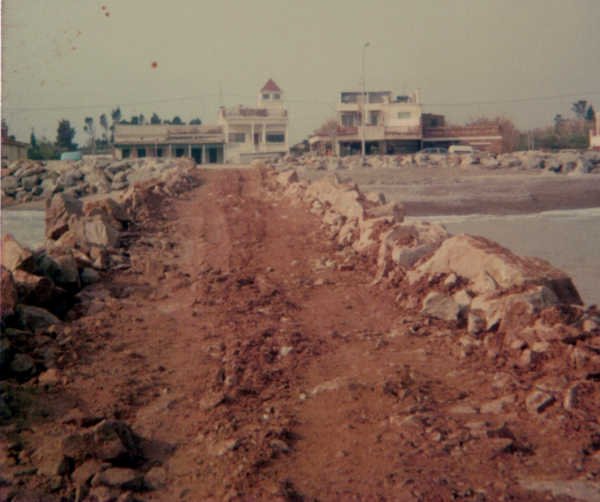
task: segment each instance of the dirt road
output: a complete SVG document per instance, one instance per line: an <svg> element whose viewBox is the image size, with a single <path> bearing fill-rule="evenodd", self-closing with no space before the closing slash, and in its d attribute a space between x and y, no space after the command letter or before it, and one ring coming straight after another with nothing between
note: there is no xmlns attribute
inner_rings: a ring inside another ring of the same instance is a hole
<svg viewBox="0 0 600 502"><path fill-rule="evenodd" d="M178 200L155 198L126 244L133 268L114 272L94 288L88 313L67 325L71 353L60 362L63 379L58 392L34 385L17 418L31 424L30 444L64 429L60 418L70 414L123 420L148 441L146 470L154 467L155 488L135 495L136 500L409 500L547 500L548 491L526 489L554 479L568 487L582 479L590 491L600 480L600 461L592 455L599 447L591 447L600 430L593 407L569 415L557 404L533 419L523 400L541 384L563 388L577 371L558 363L545 365L542 373L512 366L508 354L489 355L496 347L459 342L466 333L464 326L419 316L419 304L400 306L399 298L422 293L397 284L371 285L375 270L375 256L343 262L334 243L327 239L319 219L302 206L268 197L262 171L197 171L198 186ZM548 488L560 500L571 500L563 490ZM591 402L598 406L598 390L591 388Z"/></svg>

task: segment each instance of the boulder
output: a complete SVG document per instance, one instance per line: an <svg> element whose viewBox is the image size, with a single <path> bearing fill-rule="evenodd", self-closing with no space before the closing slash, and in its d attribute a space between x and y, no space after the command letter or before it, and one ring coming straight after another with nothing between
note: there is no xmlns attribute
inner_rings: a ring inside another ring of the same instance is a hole
<svg viewBox="0 0 600 502"><path fill-rule="evenodd" d="M16 306L18 297L17 289L11 271L2 265L1 268L1 280L0 284L1 292L1 302L0 300L1 315L2 319L13 312Z"/></svg>
<svg viewBox="0 0 600 502"><path fill-rule="evenodd" d="M404 206L400 202L396 201L393 201L387 204L379 205L365 210L364 213L365 218L379 218L387 216L391 216L394 223L399 223L404 220L405 210Z"/></svg>
<svg viewBox="0 0 600 502"><path fill-rule="evenodd" d="M292 169L291 170L285 171L277 175L276 179L277 183L283 186L287 186L292 183L299 182L299 179L296 170Z"/></svg>
<svg viewBox="0 0 600 502"><path fill-rule="evenodd" d="M17 290L22 303L41 307L51 311L58 307L66 297L66 291L56 286L52 280L47 277L35 275L22 271L16 271L13 275Z"/></svg>
<svg viewBox="0 0 600 502"><path fill-rule="evenodd" d="M451 296L442 293L434 292L430 292L424 300L423 303L423 308L419 313L424 316L435 318L447 321L454 321L458 320L462 308L455 302Z"/></svg>
<svg viewBox="0 0 600 502"><path fill-rule="evenodd" d="M455 273L457 276L472 279L482 274L487 274L499 287L508 289L513 286L536 285L544 285L553 290L561 303L572 303L582 305L581 299L570 278L564 273L552 267L547 261L537 258L517 256L493 241L485 238L460 234L445 240L430 258L407 274L410 284L414 283L426 276L436 274L446 274Z"/></svg>
<svg viewBox="0 0 600 502"><path fill-rule="evenodd" d="M58 193L51 200L47 201L47 206L45 219L46 223L46 237L52 239L57 239L65 232L69 229L69 220L72 216L79 217L83 217L83 203L76 198L63 193Z"/></svg>
<svg viewBox="0 0 600 502"><path fill-rule="evenodd" d="M116 247L119 239L119 230L104 221L102 215L96 215L84 221L84 234L88 242L96 246L106 247L104 248L112 247Z"/></svg>
<svg viewBox="0 0 600 502"><path fill-rule="evenodd" d="M33 256L33 253L29 250L21 246L14 238L11 234L6 234L2 239L1 250L2 254L1 261L2 266L11 271L20 270L33 271L35 267Z"/></svg>
<svg viewBox="0 0 600 502"><path fill-rule="evenodd" d="M60 324L60 319L45 309L33 306L23 305L18 305L16 310L20 316L21 323L30 330L34 331L39 328L46 328L52 325L56 325Z"/></svg>
<svg viewBox="0 0 600 502"><path fill-rule="evenodd" d="M134 221L132 219L122 206L112 198L109 198L100 200L85 203L83 207L84 214L88 216L93 216L96 214L102 214L101 211L108 215L110 219L107 222L113 221L121 224L112 226L125 227Z"/></svg>
<svg viewBox="0 0 600 502"><path fill-rule="evenodd" d="M474 298L471 304L471 311L478 311L478 316L486 320L486 329L489 330L501 322L500 327L501 331L523 327L529 323L531 315L540 311L556 303L558 298L554 292L548 288L543 286L538 286L529 291L522 293L497 297L492 294L484 295Z"/></svg>
<svg viewBox="0 0 600 502"><path fill-rule="evenodd" d="M16 177L12 176L6 176L2 178L1 188L6 195L11 196L15 194L20 186L20 182Z"/></svg>

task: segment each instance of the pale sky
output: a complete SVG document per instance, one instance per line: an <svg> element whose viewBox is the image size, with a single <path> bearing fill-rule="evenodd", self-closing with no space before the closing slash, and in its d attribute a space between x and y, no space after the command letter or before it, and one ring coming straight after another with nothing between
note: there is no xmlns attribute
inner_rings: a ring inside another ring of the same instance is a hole
<svg viewBox="0 0 600 502"><path fill-rule="evenodd" d="M59 119L68 119L77 132L74 142L84 144L88 138L83 129L85 116L91 116L98 124L100 115L120 106L125 118L143 113L148 120L154 111L165 120L178 115L186 122L199 116L203 124L214 124L220 106L255 105L258 92L270 77L282 88L289 113L291 143L300 142L334 114L341 92L361 90L363 48L365 44L365 81L367 91L391 91L395 97L419 89L425 112L445 114L450 123L460 125L472 118L505 114L522 130L551 125L556 113L572 118L571 103L584 98L600 112L600 0L330 0L2 0L2 116L17 139L28 142L32 126L39 140L43 135L54 142Z"/></svg>

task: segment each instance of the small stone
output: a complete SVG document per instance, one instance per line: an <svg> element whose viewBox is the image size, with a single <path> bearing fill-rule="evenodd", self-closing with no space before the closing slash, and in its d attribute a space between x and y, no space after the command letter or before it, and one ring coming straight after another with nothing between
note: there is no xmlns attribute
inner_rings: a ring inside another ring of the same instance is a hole
<svg viewBox="0 0 600 502"><path fill-rule="evenodd" d="M450 413L459 414L477 414L478 412L475 408L465 405L459 405L452 407L449 411Z"/></svg>
<svg viewBox="0 0 600 502"><path fill-rule="evenodd" d="M525 400L525 404L530 414L539 414L546 410L550 406L557 400L553 395L540 391L535 391L527 396Z"/></svg>

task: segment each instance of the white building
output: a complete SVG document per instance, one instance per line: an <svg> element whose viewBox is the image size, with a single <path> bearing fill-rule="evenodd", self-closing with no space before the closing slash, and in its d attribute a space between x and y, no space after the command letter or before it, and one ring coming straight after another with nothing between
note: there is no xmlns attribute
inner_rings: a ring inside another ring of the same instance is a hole
<svg viewBox="0 0 600 502"><path fill-rule="evenodd" d="M226 141L225 158L227 162L240 163L249 162L253 157L276 156L286 155L289 151L288 120L287 108L285 108L283 91L270 78L258 94L257 108L246 108L241 106L232 108L221 108L218 119L218 125L222 127Z"/></svg>
<svg viewBox="0 0 600 502"><path fill-rule="evenodd" d="M283 91L270 79L259 92L257 108L248 108L241 106L233 108L220 108L217 125L187 125L153 124L136 125L116 124L114 132L115 138L114 145L116 158L139 157L177 157L186 156L194 158L198 164L227 163L246 163L257 157L286 155L289 151L288 126L287 112L283 99Z"/></svg>
<svg viewBox="0 0 600 502"><path fill-rule="evenodd" d="M365 92L364 99L362 92L341 92L341 102L337 105L337 120L338 126L333 134L331 140L322 137L314 136L309 139L312 150L325 141L329 144L333 143L336 155L359 154L361 150L363 135L367 154L379 153L383 154L413 152L420 149L422 136L422 105L419 101L418 92L411 96L398 96L394 100L390 91L383 92Z"/></svg>

